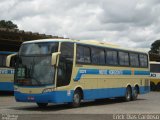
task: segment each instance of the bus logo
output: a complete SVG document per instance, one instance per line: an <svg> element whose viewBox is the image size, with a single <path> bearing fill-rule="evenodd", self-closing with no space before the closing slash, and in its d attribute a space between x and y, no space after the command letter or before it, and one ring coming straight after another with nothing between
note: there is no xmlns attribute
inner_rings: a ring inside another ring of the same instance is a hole
<svg viewBox="0 0 160 120"><path fill-rule="evenodd" d="M156 74L151 73L151 77L156 77Z"/></svg>

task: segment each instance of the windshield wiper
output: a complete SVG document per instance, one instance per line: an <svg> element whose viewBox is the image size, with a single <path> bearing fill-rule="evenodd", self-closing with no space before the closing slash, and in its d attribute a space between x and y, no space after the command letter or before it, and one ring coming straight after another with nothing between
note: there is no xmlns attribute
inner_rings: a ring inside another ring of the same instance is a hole
<svg viewBox="0 0 160 120"><path fill-rule="evenodd" d="M42 84L39 80L34 77L31 78L37 82L37 85L42 85Z"/></svg>

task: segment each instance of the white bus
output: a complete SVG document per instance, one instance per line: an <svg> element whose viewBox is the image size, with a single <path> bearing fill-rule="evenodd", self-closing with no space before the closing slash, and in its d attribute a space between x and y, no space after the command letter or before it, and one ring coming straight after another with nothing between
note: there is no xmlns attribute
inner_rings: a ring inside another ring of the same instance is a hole
<svg viewBox="0 0 160 120"><path fill-rule="evenodd" d="M150 61L150 73L151 79L150 80L151 90L153 91L157 90L160 91L160 62Z"/></svg>

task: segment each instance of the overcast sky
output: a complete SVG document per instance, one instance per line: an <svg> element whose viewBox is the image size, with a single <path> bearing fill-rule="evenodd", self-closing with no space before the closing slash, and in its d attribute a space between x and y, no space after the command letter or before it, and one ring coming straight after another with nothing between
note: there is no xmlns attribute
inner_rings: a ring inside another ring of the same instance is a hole
<svg viewBox="0 0 160 120"><path fill-rule="evenodd" d="M48 34L61 36L70 38L83 40L85 39L98 40L110 42L124 46L136 48L144 48L149 49L152 42L160 38L160 0L0 0L0 19L11 20L18 25L19 29L24 29L22 30Z"/></svg>

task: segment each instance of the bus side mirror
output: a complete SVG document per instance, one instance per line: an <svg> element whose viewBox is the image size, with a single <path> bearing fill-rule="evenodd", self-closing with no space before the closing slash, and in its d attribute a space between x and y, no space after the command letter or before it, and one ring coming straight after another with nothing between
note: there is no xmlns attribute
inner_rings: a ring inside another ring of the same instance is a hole
<svg viewBox="0 0 160 120"><path fill-rule="evenodd" d="M6 67L11 67L11 61L12 57L14 57L18 54L10 54L12 55L8 55L6 59Z"/></svg>
<svg viewBox="0 0 160 120"><path fill-rule="evenodd" d="M60 52L54 52L56 53L52 53L51 65L55 65L57 61L57 57L62 53Z"/></svg>

